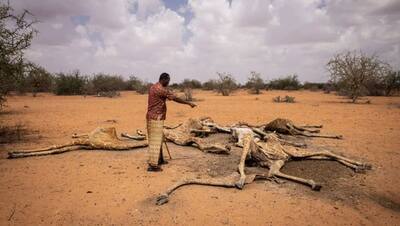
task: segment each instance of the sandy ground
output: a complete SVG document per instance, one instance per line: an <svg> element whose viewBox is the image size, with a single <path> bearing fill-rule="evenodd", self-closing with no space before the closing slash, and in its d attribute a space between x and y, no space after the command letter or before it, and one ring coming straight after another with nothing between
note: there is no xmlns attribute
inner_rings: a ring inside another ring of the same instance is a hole
<svg viewBox="0 0 400 226"><path fill-rule="evenodd" d="M184 187L175 193L168 204L161 206L154 205L155 197L180 178L194 176L222 176L234 170L239 159L240 149L234 148L230 156L205 154L194 148L169 145L174 158L161 173L146 173L146 149L121 152L95 151L79 151L50 156L10 160L6 158L6 151L35 148L69 141L72 133L85 133L99 126L115 126L119 132L131 132L145 127L144 119L147 97L128 92L122 93L122 97L116 99L77 96L65 97L42 94L35 98L28 96L9 98L7 113L0 115L1 122L11 125L19 123L25 124L32 134L21 142L0 146L0 225L148 225L158 223L162 225L276 225L400 225L400 126L400 97L371 97L372 104L353 104L341 103L347 100L334 95L317 92L296 91L288 94L297 98L297 104L279 104L271 102L272 97L288 93L277 91L270 91L258 96L240 92L228 97L219 96L211 92L195 91L194 96L199 99L198 108L194 109L170 102L167 124L174 125L187 118L208 115L221 124L228 124L240 121L255 123L265 123L277 117L289 118L299 124L324 124L323 133L343 134L344 140L315 139L306 141L313 147L325 148L347 156L373 164L373 170L363 174L357 174L336 162L312 161L292 162L285 167L285 172L315 180L324 184L321 192L315 192L304 186L288 182L280 184L269 181L258 182L246 186L244 190L196 186ZM216 137L224 142L228 142L228 137ZM106 120L117 120L113 124Z"/></svg>

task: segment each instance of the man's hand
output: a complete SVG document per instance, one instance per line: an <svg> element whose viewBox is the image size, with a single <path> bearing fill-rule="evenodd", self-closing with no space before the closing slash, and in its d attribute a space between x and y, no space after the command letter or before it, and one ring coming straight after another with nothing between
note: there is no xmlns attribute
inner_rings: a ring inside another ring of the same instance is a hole
<svg viewBox="0 0 400 226"><path fill-rule="evenodd" d="M193 108L197 106L197 105L193 103L182 99L178 97L174 97L173 101L177 102L178 103L185 104L191 106Z"/></svg>

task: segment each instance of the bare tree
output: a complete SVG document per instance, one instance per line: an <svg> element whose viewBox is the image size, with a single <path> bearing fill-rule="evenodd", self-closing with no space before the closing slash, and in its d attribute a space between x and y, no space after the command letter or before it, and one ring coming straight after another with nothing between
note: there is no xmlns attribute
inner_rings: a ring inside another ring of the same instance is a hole
<svg viewBox="0 0 400 226"><path fill-rule="evenodd" d="M192 101L194 100L193 95L193 89L201 88L202 86L201 82L197 80L193 79L184 79L184 80L179 86L181 87L181 91L185 92L184 93L184 99L187 101Z"/></svg>
<svg viewBox="0 0 400 226"><path fill-rule="evenodd" d="M387 74L390 69L390 66L378 59L376 55L369 56L361 52L353 52L349 51L347 52L338 54L333 57L327 64L327 68L330 73L330 77L332 81L340 86L340 88L344 90L346 95L351 99L354 104L358 98L363 95L363 90L365 90L366 83L372 79L376 78L380 78Z"/></svg>
<svg viewBox="0 0 400 226"><path fill-rule="evenodd" d="M217 72L219 78L217 81L217 89L219 93L220 93L224 96L229 96L231 92L237 88L237 85L235 80L231 74L227 73L221 73Z"/></svg>
<svg viewBox="0 0 400 226"><path fill-rule="evenodd" d="M191 87L185 87L184 90L184 99L187 101L193 101L193 91Z"/></svg>
<svg viewBox="0 0 400 226"><path fill-rule="evenodd" d="M36 32L32 25L37 21L28 18L31 14L27 11L25 11L21 14L15 15L11 6L0 1L0 109L6 100L6 96L14 87L17 76L23 74L24 60L23 58L24 52L30 45L32 39Z"/></svg>
<svg viewBox="0 0 400 226"><path fill-rule="evenodd" d="M255 94L260 94L262 89L266 86L265 85L264 81L261 77L260 73L254 72L256 71L251 71L251 73L250 77L249 77L247 82L246 87L251 89L251 92Z"/></svg>

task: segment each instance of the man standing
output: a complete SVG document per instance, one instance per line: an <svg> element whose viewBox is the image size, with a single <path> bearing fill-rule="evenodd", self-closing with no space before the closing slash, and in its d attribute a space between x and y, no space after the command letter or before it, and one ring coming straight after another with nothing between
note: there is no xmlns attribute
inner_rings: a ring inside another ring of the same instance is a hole
<svg viewBox="0 0 400 226"><path fill-rule="evenodd" d="M167 89L167 87L170 81L170 76L166 73L162 73L159 78L159 82L151 86L149 90L148 101L148 108L146 117L147 121L147 125L149 148L148 171L162 171L160 165L165 163L162 152L163 132L164 121L166 118L167 107L166 106L166 100L172 100L178 103L186 104L192 107L193 109L196 105L192 103L175 96L174 93Z"/></svg>

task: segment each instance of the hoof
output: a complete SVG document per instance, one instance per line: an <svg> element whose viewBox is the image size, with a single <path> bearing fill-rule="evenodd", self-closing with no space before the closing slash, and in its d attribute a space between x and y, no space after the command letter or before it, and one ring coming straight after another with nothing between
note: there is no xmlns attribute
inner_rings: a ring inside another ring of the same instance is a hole
<svg viewBox="0 0 400 226"><path fill-rule="evenodd" d="M357 173L366 173L367 170L371 170L372 169L372 165L369 164L365 164L356 168L355 169L354 171Z"/></svg>
<svg viewBox="0 0 400 226"><path fill-rule="evenodd" d="M6 158L10 159L14 159L20 157L18 154L19 153L9 152L8 153L8 157Z"/></svg>
<svg viewBox="0 0 400 226"><path fill-rule="evenodd" d="M317 184L314 183L311 187L312 190L316 191L320 191L322 187L321 185Z"/></svg>
<svg viewBox="0 0 400 226"><path fill-rule="evenodd" d="M136 131L137 135L142 136L146 136L142 130L137 129Z"/></svg>
<svg viewBox="0 0 400 226"><path fill-rule="evenodd" d="M364 166L360 166L356 168L355 167L354 172L358 173L362 173L363 174L367 172L365 171L369 170Z"/></svg>
<svg viewBox="0 0 400 226"><path fill-rule="evenodd" d="M355 168L354 171L357 173L363 174L367 172L366 171L365 168L361 167L357 167L359 168Z"/></svg>
<svg viewBox="0 0 400 226"><path fill-rule="evenodd" d="M237 182L235 183L235 187L241 190L243 189L244 185L243 183Z"/></svg>
<svg viewBox="0 0 400 226"><path fill-rule="evenodd" d="M156 205L162 205L166 203L168 203L169 199L168 195L164 194L159 196L158 196L156 201Z"/></svg>
<svg viewBox="0 0 400 226"><path fill-rule="evenodd" d="M364 165L363 163L363 168L366 170L372 170L372 165L367 163L365 163Z"/></svg>
<svg viewBox="0 0 400 226"><path fill-rule="evenodd" d="M241 190L243 189L245 183L245 179L238 179L240 180L235 183L235 187Z"/></svg>

